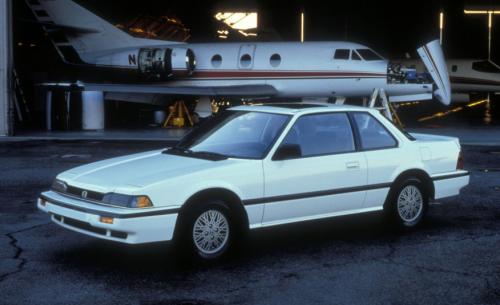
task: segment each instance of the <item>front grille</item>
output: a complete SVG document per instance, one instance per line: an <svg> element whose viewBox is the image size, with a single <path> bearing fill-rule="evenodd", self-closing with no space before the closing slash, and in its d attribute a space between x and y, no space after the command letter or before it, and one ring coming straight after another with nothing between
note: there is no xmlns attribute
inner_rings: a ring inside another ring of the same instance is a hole
<svg viewBox="0 0 500 305"><path fill-rule="evenodd" d="M97 201L102 201L104 194L102 193L97 192L83 189L68 185L67 187L67 191L66 192L71 195L74 196L81 198L86 199ZM86 197L82 196L85 191L86 193Z"/></svg>
<svg viewBox="0 0 500 305"><path fill-rule="evenodd" d="M80 229L102 235L106 235L106 229L98 228L92 226L88 223L77 220L70 218L64 217L63 222L64 224Z"/></svg>

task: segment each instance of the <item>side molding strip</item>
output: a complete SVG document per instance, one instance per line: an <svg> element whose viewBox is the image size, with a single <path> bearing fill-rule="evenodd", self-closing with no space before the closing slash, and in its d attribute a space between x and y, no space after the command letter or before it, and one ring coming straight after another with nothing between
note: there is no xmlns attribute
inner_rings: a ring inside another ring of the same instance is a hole
<svg viewBox="0 0 500 305"><path fill-rule="evenodd" d="M433 182L434 181L438 181L440 180L451 179L465 176L469 176L471 174L467 171L465 172L464 172L453 174L446 175L434 177L432 177Z"/></svg>
<svg viewBox="0 0 500 305"><path fill-rule="evenodd" d="M286 195L282 195L269 197L259 198L253 199L243 200L243 205L251 205L258 204L275 202L308 198L325 196L332 195L355 192L386 188L390 187L393 183L383 183L379 184L374 184L370 185L353 187L333 189L328 190L311 192Z"/></svg>

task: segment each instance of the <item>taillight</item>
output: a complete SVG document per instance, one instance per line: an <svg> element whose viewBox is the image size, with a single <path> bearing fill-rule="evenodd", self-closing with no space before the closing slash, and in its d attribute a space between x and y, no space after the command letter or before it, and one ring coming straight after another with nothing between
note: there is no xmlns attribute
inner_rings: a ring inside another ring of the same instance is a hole
<svg viewBox="0 0 500 305"><path fill-rule="evenodd" d="M458 158L457 163L456 169L459 170L465 169L464 168L464 163L462 153L460 150Z"/></svg>

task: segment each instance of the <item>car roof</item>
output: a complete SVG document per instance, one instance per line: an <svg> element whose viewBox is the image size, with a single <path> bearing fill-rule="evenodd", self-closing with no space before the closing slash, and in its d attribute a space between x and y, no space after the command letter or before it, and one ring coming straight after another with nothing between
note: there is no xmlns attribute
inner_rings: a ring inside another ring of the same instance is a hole
<svg viewBox="0 0 500 305"><path fill-rule="evenodd" d="M245 111L253 111L283 114L291 115L311 113L316 113L338 111L338 112L345 111L371 111L370 108L351 105L339 105L324 103L311 103L299 102L297 103L274 103L258 104L239 106L229 108L228 110Z"/></svg>

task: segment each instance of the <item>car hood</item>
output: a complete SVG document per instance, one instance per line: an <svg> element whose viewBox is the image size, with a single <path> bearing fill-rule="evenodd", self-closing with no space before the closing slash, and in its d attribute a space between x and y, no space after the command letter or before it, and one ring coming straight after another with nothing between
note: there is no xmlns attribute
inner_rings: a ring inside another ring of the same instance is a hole
<svg viewBox="0 0 500 305"><path fill-rule="evenodd" d="M57 177L72 186L103 192L112 192L119 188L139 188L158 181L187 174L192 174L198 171L205 170L231 162L231 160L212 161L203 159L166 154L162 153L163 150L153 151L105 160L81 166L62 173Z"/></svg>

